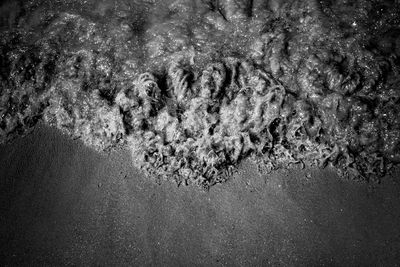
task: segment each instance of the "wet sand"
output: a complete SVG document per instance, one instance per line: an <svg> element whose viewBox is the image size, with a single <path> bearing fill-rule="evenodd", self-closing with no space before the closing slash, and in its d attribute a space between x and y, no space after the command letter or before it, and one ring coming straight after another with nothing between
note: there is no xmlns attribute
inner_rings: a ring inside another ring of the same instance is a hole
<svg viewBox="0 0 400 267"><path fill-rule="evenodd" d="M365 184L341 180L330 170L304 170L282 171L260 177L248 162L241 165L240 173L227 182L213 187L207 193L194 186L177 187L175 183L165 182L160 185L143 176L130 166L128 152L122 150L101 155L86 147L78 140L70 140L58 131L41 125L33 133L0 148L0 265L214 265L241 266L281 265L286 266L311 265L386 265L395 266L400 260L400 189L399 172L385 178L380 186L373 188Z"/></svg>

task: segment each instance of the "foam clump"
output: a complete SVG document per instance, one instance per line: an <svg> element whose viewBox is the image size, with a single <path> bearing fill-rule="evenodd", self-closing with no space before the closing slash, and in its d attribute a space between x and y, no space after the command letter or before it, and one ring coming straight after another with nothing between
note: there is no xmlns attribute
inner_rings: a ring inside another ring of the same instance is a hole
<svg viewBox="0 0 400 267"><path fill-rule="evenodd" d="M156 78L150 74L144 74L135 81L131 90L119 92L115 102L123 108L124 120L131 130L128 139L136 165L150 174L162 177L174 177L178 183L192 181L208 186L223 180L241 160L250 157L258 163L260 170L267 171L292 164L316 165L322 167L330 164L339 168L342 174L353 178L367 176L369 171L374 174L387 172L386 159L381 155L394 149L385 150L372 144L382 141L378 138L384 130L378 126L376 121L367 122L370 111L364 108L366 104L333 92L328 94L318 103L307 96L297 96L289 91L269 73L257 67L250 61L229 58L223 62L209 64L197 80L189 80L190 75L183 65L170 67L167 75L168 87L160 89ZM362 154L356 155L357 149L363 149Z"/></svg>

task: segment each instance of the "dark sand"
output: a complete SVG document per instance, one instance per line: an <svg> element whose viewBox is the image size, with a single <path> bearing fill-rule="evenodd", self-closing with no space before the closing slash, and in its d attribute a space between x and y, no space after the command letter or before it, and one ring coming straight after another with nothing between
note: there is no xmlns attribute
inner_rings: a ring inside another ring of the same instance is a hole
<svg viewBox="0 0 400 267"><path fill-rule="evenodd" d="M101 155L83 146L80 141L72 141L55 130L41 126L32 134L0 148L0 265L195 265L237 265L258 266L271 264L288 266L299 265L396 265L400 260L400 179L394 180L395 175L385 178L382 184L375 188L362 184L340 180L333 172L313 170L283 171L261 177L247 164L243 164L240 174L226 183L215 186L207 193L194 186L180 187L168 182L159 185L144 177L129 165L129 153L122 151Z"/></svg>

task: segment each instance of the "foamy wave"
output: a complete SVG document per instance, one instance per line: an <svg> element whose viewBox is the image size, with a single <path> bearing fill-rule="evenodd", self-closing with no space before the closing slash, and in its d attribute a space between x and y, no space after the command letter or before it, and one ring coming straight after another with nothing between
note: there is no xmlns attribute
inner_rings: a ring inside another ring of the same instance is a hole
<svg viewBox="0 0 400 267"><path fill-rule="evenodd" d="M153 27L141 39L132 33L138 30L127 26L126 21L104 24L77 14L61 13L40 25L43 35L19 30L6 32L0 46L1 69L0 138L3 143L30 130L40 119L98 150L106 150L119 145L127 145L132 152L133 164L151 176L161 179L174 179L178 184L192 182L207 187L227 179L243 159L250 158L257 163L262 172L297 164L303 165L334 166L342 176L366 179L378 179L400 160L399 81L397 77L398 54L389 55L363 48L362 38L349 39L338 30L327 31L308 13L303 10L292 11L286 19L262 18L262 22L238 17L236 9L228 10L232 19L214 27L218 34L234 34L225 38L248 46L236 49L232 42L218 57L214 51L222 48L215 39L197 29L195 36L189 38L181 26L176 28L173 22L164 23L162 27L173 27L174 31L168 33L180 38L178 43ZM240 36L250 25L253 31L250 35ZM194 40L194 44L211 43L206 49L189 43ZM134 48L142 42L143 53Z"/></svg>

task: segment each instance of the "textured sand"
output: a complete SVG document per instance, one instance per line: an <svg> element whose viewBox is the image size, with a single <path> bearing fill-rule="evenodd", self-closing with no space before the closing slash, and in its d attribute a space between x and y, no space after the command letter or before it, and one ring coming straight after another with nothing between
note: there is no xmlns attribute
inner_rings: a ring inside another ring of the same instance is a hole
<svg viewBox="0 0 400 267"><path fill-rule="evenodd" d="M198 187L180 187L168 182L158 185L141 175L129 165L129 153L122 151L114 152L109 155L100 155L83 146L80 141L73 141L61 135L58 131L41 126L30 135L0 148L0 265L199 265L263 265L267 264L296 265L394 265L400 257L400 184L389 177L384 179L382 185L372 189L365 185L339 180L330 170L320 171L312 170L284 171L261 177L244 163L240 170L240 180L234 177L226 183L212 187L209 193L200 191Z"/></svg>

